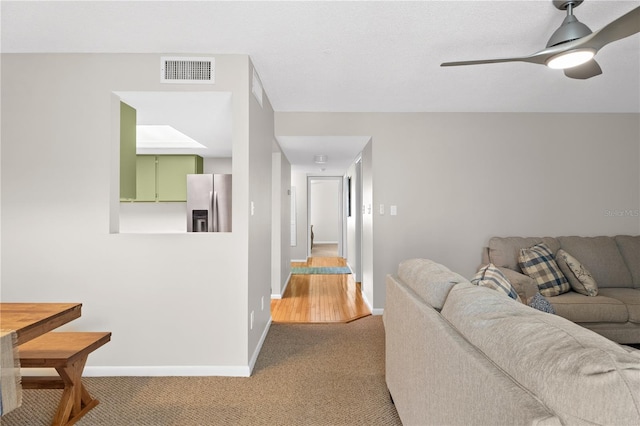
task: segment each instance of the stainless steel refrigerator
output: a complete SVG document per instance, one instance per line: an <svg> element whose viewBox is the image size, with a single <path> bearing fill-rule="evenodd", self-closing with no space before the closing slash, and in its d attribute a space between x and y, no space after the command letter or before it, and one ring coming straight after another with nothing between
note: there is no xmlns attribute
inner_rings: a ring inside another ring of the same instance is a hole
<svg viewBox="0 0 640 426"><path fill-rule="evenodd" d="M232 174L187 174L187 232L232 232Z"/></svg>

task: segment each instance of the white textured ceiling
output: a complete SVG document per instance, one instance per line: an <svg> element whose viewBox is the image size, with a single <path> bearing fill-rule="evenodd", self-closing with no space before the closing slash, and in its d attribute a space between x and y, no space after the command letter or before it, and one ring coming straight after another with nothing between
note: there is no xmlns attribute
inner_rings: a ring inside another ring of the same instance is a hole
<svg viewBox="0 0 640 426"><path fill-rule="evenodd" d="M168 125L183 133L206 147L206 149L137 149L138 154L195 154L205 157L231 157L232 151L232 115L231 110L232 92L183 92L175 91L157 92L141 91L137 92L129 91L123 92L114 92L121 100L135 109L137 114L136 119L138 125Z"/></svg>
<svg viewBox="0 0 640 426"><path fill-rule="evenodd" d="M250 55L259 73L266 92L276 111L497 112L640 112L640 34L606 45L596 56L604 74L585 81L567 79L561 71L526 63L513 63L441 68L440 62L528 55L542 49L553 32L561 23L565 13L556 9L550 0L522 1L479 1L290 1L286 2L204 1L120 1L22 2L1 1L1 52L108 52L198 54L242 53ZM607 1L587 0L574 11L579 20L595 30L640 5L640 1Z"/></svg>

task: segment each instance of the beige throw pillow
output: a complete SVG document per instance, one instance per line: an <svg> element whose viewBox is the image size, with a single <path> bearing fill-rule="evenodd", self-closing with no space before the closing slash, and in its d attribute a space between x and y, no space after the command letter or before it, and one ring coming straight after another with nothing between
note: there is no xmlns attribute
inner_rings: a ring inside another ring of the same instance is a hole
<svg viewBox="0 0 640 426"><path fill-rule="evenodd" d="M560 249L556 254L556 258L558 265L567 278L573 290L581 294L589 296L596 296L598 293L598 286L595 280L591 274L578 260L562 249Z"/></svg>

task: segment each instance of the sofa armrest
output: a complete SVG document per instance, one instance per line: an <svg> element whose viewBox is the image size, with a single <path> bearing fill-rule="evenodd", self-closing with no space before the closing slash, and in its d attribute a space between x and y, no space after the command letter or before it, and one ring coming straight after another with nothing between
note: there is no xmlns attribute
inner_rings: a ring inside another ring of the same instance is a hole
<svg viewBox="0 0 640 426"><path fill-rule="evenodd" d="M527 304L530 298L534 296L539 291L537 285L533 279L528 276L507 268L501 267L497 268L502 272L512 285L520 297L523 303Z"/></svg>

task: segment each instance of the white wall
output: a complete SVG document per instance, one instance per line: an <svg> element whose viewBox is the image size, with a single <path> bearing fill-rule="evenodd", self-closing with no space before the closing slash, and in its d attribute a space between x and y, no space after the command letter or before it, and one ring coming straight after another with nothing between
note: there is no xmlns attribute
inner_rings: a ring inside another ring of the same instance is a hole
<svg viewBox="0 0 640 426"><path fill-rule="evenodd" d="M233 172L232 165L232 158L218 157L205 157L203 160L203 174L230 174Z"/></svg>
<svg viewBox="0 0 640 426"><path fill-rule="evenodd" d="M371 260L363 259L363 287L366 296L376 309L383 309L385 296L384 281L386 275L396 272L399 261L413 257L431 258L468 277L472 276L481 260L481 251L491 236L523 235L530 236L639 234L638 217L612 217L605 214L608 209L634 210L640 208L640 114L408 113L276 113L276 135L281 136L372 135L371 156L363 155L364 187L372 187L372 198L365 191L363 203L372 206L372 212L363 216L365 227L372 226L372 234L363 234L363 248L372 250ZM387 210L390 205L397 205L398 216L391 216ZM380 216L376 208L381 204L387 206L386 215ZM366 181L369 166L372 181Z"/></svg>
<svg viewBox="0 0 640 426"><path fill-rule="evenodd" d="M165 85L159 83L160 54L2 54L2 301L67 301L84 303L82 317L68 325L68 329L113 331L112 342L90 356L88 372L103 374L247 374L255 342L249 345L248 328L249 278L263 273L266 268L249 265L249 240L269 232L270 216L249 229L249 191L255 192L254 180L264 178L262 168L255 177L249 163L249 58L245 55L216 55L216 85ZM118 138L113 129L119 127L116 91L220 90L233 92L233 233L216 234L112 234L109 229L118 213ZM266 159L270 164L270 137ZM258 145L251 141L252 151Z"/></svg>
<svg viewBox="0 0 640 426"><path fill-rule="evenodd" d="M341 189L341 177L336 178L310 178L310 190L309 201L310 207L309 211L310 225L313 225L314 237L314 243L338 243L340 238L341 224L342 214L340 201L342 196Z"/></svg>
<svg viewBox="0 0 640 426"><path fill-rule="evenodd" d="M187 232L186 203L182 202L122 202L120 206L120 233L182 233Z"/></svg>

